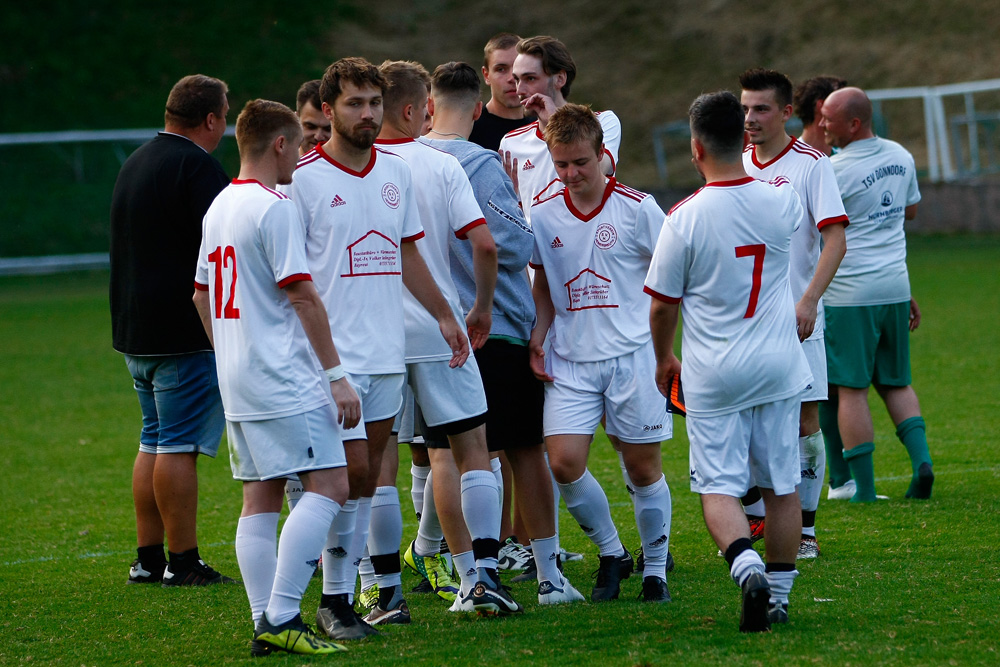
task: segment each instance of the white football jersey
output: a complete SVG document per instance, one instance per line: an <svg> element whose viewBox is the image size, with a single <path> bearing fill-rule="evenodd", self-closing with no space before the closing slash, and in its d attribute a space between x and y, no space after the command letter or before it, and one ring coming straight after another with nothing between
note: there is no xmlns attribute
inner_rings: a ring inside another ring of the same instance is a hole
<svg viewBox="0 0 1000 667"><path fill-rule="evenodd" d="M793 298L798 302L808 287L815 273L821 250L821 229L830 224L844 224L848 222L834 172L828 158L821 152L793 137L790 142L781 153L766 163L761 163L757 158L755 145L749 144L743 154L744 167L749 175L768 182L783 175L794 188L803 207L803 219L792 237L790 261L790 278ZM818 302L816 323L810 339L822 339L825 322L822 297Z"/></svg>
<svg viewBox="0 0 1000 667"><path fill-rule="evenodd" d="M250 421L279 418L304 413L331 403L330 388L320 370L300 321L283 288L298 280L311 280L305 250L305 230L294 204L284 195L251 180L235 180L216 197L203 220L203 237L198 259L195 287L209 292L219 385L227 420Z"/></svg>
<svg viewBox="0 0 1000 667"><path fill-rule="evenodd" d="M851 225L846 230L847 252L825 295L827 305L844 306L865 306L907 302L910 298L904 227L906 207L921 201L913 156L897 142L876 137L853 142L830 158Z"/></svg>
<svg viewBox="0 0 1000 667"><path fill-rule="evenodd" d="M346 371L357 374L379 374L400 373L405 370L404 352L403 297L400 245L421 238L423 233L412 189L410 171L405 162L394 155L373 147L368 166L361 172L356 172L330 158L320 145L300 158L292 184L282 188L296 204L305 222L307 255L314 280L326 306L335 343Z"/></svg>
<svg viewBox="0 0 1000 667"><path fill-rule="evenodd" d="M608 180L601 205L589 214L582 215L572 203L568 190L563 189L533 205L535 246L531 266L544 269L556 315L548 335L553 350L563 358L576 362L590 362L611 359L633 352L650 339L648 299L642 294L642 287L665 215L651 196L620 184L613 177Z"/></svg>
<svg viewBox="0 0 1000 667"><path fill-rule="evenodd" d="M501 153L509 151L518 162L518 192L526 218L530 225L531 219L530 208L536 200L551 195L562 187L537 121L512 131L505 135L500 144ZM595 112L603 130L605 154L611 159L612 175L617 167L622 131L621 123L612 111Z"/></svg>
<svg viewBox="0 0 1000 667"><path fill-rule="evenodd" d="M798 395L812 381L807 362L797 337L794 307L789 280L789 256L792 234L802 219L802 207L793 188L781 176L771 184L747 177L735 181L710 183L677 205L670 211L659 238L646 281L645 291L655 298L674 303L680 302L683 319L682 348L682 380L688 414L701 417L721 415Z"/></svg>
<svg viewBox="0 0 1000 667"><path fill-rule="evenodd" d="M434 279L460 324L465 322L457 290L451 277L448 234L453 234L462 240L473 227L486 223L462 164L452 155L413 139L379 140L378 145L402 157L417 176L413 185L415 199L420 217L424 222L425 237L417 246ZM404 296L404 310L406 330L406 362L449 360L453 353L442 336L436 320L407 290Z"/></svg>

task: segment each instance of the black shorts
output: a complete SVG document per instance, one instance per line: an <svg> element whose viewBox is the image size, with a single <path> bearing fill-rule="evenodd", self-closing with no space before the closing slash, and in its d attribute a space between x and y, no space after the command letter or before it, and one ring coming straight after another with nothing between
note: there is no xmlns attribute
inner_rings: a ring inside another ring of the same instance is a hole
<svg viewBox="0 0 1000 667"><path fill-rule="evenodd" d="M527 346L518 345L501 339L489 339L482 348L475 353L482 377L488 406L486 421L487 442L490 451L514 449L539 445L543 442L542 418L544 394L544 384L532 374L529 364L529 352Z"/></svg>
<svg viewBox="0 0 1000 667"><path fill-rule="evenodd" d="M424 438L424 446L429 449L450 449L448 435L455 435L469 431L485 423L487 419L487 413L453 422L446 423L434 426L428 426L425 422L421 413L417 414L418 423L415 428L417 432L422 433Z"/></svg>

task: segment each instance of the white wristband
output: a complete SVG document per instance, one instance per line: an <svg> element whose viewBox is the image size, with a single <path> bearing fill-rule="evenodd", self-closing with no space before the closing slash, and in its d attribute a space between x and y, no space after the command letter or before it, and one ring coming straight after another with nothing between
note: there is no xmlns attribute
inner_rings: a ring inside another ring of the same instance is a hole
<svg viewBox="0 0 1000 667"><path fill-rule="evenodd" d="M342 365L338 365L332 368L324 369L329 382L335 382L345 377L346 373L343 369Z"/></svg>

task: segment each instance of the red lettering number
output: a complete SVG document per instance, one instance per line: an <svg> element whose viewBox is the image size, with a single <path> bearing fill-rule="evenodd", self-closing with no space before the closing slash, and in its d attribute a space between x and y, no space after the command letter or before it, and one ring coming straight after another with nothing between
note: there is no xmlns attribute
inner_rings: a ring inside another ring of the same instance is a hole
<svg viewBox="0 0 1000 667"><path fill-rule="evenodd" d="M750 257L752 256L754 260L752 276L752 285L747 309L743 319L754 317L761 286L762 271L766 247L763 243L750 245L740 246L735 248L735 254L737 258Z"/></svg>
<svg viewBox="0 0 1000 667"><path fill-rule="evenodd" d="M215 313L215 318L240 319L240 311L234 304L237 274L235 250L232 246L228 246L224 249L220 246L208 255L208 260L215 265L214 275L215 279L214 291ZM232 264L232 279L229 286L229 296L223 311L223 293L224 289L223 278L223 268L229 268L230 260Z"/></svg>

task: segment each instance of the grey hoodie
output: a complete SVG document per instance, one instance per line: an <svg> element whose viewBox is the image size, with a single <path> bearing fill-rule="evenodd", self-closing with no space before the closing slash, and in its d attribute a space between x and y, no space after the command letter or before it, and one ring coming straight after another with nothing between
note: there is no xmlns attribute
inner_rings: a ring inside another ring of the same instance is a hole
<svg viewBox="0 0 1000 667"><path fill-rule="evenodd" d="M530 284L525 269L533 251L534 237L521 209L511 181L504 169L498 153L464 140L436 140L420 138L428 145L453 155L459 160L469 179L498 251L498 273L493 302L491 336L505 336L528 341L534 323L535 313ZM474 304L476 294L471 244L449 234L449 245L452 278L457 288L463 312L468 313Z"/></svg>

